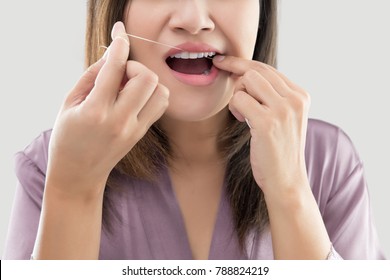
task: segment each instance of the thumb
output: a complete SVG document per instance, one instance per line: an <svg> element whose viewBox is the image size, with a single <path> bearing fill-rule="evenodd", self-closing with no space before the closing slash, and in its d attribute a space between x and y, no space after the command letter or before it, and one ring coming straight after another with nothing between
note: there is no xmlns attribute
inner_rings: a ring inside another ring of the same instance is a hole
<svg viewBox="0 0 390 280"><path fill-rule="evenodd" d="M90 66L88 68L82 75L74 87L67 96L64 105L67 107L72 107L79 104L84 101L94 87L96 78L102 67L105 63L107 54L109 50L107 48L106 52L102 58Z"/></svg>

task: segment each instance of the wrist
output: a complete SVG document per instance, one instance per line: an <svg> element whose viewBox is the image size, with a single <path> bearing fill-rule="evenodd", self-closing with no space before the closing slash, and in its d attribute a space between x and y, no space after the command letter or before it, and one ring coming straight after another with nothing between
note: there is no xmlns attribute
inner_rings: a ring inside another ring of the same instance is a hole
<svg viewBox="0 0 390 280"><path fill-rule="evenodd" d="M97 259L99 254L99 248L102 222L103 202L103 195L87 195L64 192L62 188L59 188L48 182L45 189L42 205L42 211L36 240L33 253L35 259Z"/></svg>
<svg viewBox="0 0 390 280"><path fill-rule="evenodd" d="M306 204L314 199L310 186L306 179L300 182L296 181L296 183L292 184L279 184L276 188L276 185L268 189L268 191L264 193L265 200L268 208L270 211L270 208L283 210L284 211L290 211L296 209L302 209Z"/></svg>
<svg viewBox="0 0 390 280"><path fill-rule="evenodd" d="M99 201L103 199L106 180L86 180L64 179L56 178L53 176L48 175L46 178L45 187L45 196L56 199L66 201L79 201L88 202Z"/></svg>
<svg viewBox="0 0 390 280"><path fill-rule="evenodd" d="M274 255L276 259L324 259L329 249L330 240L315 198L310 188L309 184L296 184L296 185L271 194L269 193L265 196L269 217L272 237L273 241Z"/></svg>

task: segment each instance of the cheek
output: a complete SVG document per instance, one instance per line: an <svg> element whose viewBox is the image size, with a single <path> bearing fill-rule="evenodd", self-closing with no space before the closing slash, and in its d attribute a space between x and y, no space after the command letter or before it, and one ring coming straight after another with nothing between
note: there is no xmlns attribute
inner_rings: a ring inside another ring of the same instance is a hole
<svg viewBox="0 0 390 280"><path fill-rule="evenodd" d="M256 3L252 3L252 5L242 5L239 12L231 15L228 21L225 17L224 21L232 23L227 28L231 42L234 42L235 50L239 56L248 59L252 59L256 41L257 37L258 27L260 12L258 1Z"/></svg>
<svg viewBox="0 0 390 280"><path fill-rule="evenodd" d="M134 8L129 14L126 20L125 26L126 28L126 32L133 35L142 37L147 38L152 38L153 31L150 27L150 25L146 25L141 22L143 22L136 10ZM130 44L130 54L129 59L138 61L144 64L149 64L148 59L147 53L151 53L149 49L154 46L149 43L129 36Z"/></svg>
<svg viewBox="0 0 390 280"><path fill-rule="evenodd" d="M148 38L152 36L160 26L161 19L161 13L157 13L156 9L152 9L150 6L152 1L144 1L129 1L126 13L125 20L126 32L134 35ZM130 38L133 41L139 40Z"/></svg>
<svg viewBox="0 0 390 280"><path fill-rule="evenodd" d="M246 32L242 32L240 37L241 41L241 46L243 47L245 54L245 58L250 59L252 59L254 51L257 38L258 28L258 18L254 19L256 20L249 21L247 18L246 24L244 24L243 30L246 30Z"/></svg>

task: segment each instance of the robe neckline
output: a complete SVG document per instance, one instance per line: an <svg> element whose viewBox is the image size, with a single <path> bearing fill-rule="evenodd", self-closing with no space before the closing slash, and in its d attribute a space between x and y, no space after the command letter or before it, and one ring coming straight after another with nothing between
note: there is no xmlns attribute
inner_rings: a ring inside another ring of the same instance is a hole
<svg viewBox="0 0 390 280"><path fill-rule="evenodd" d="M150 253L154 259L174 259L193 260L192 252L186 230L183 216L178 201L174 192L170 176L168 171L165 167L161 172L159 178L156 182L138 189L141 200L139 207L141 218L143 222L144 230L146 236L149 244ZM213 230L208 259L241 259L246 258L240 250L232 219L232 214L226 191L226 180L224 180L215 223Z"/></svg>

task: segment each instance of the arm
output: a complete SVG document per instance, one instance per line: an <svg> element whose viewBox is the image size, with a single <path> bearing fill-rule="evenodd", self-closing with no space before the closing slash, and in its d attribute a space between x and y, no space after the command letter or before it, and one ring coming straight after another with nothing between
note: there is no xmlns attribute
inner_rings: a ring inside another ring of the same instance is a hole
<svg viewBox="0 0 390 280"><path fill-rule="evenodd" d="M302 189L281 195L281 193L274 197L270 196L266 197L267 208L268 208L274 253L275 259L326 259L330 253L331 247L331 242L327 232L316 202L308 184L302 184ZM293 187L300 186L298 184Z"/></svg>
<svg viewBox="0 0 390 280"><path fill-rule="evenodd" d="M103 196L106 181L112 169L143 136L149 128L163 113L168 105L168 90L158 82L157 76L144 66L134 61L128 61L130 47L123 24L117 23L114 27L112 33L113 40L105 56L87 70L67 97L59 113L50 139L47 171L40 220L33 255L33 259L97 259L99 254Z"/></svg>
<svg viewBox="0 0 390 280"><path fill-rule="evenodd" d="M64 186L55 186L47 181L43 200L43 204L38 231L32 258L37 259L98 259L99 253L101 228L103 195L98 195L95 197L79 197L67 196L66 194L57 192L56 189Z"/></svg>
<svg viewBox="0 0 390 280"><path fill-rule="evenodd" d="M2 259L19 260L29 260L32 253L37 230L39 222L40 210L42 202L43 190L45 180L44 175L45 164L46 160L44 155L47 150L47 132L42 134L28 146L24 152L20 152L15 155L15 172L18 180L16 186L12 210L9 223L4 253ZM33 161L28 155L32 153L38 155Z"/></svg>
<svg viewBox="0 0 390 280"><path fill-rule="evenodd" d="M314 163L310 168L317 168L326 162L330 168L322 167L323 172L320 176L327 178L327 180L317 180L316 193L321 189L324 190L318 200L321 207L322 216L332 242L337 252L345 259L384 259L385 257L381 248L372 216L370 204L369 190L366 181L363 164L353 144L347 135L341 130L337 128L335 133L328 131L327 136L322 136L323 141L322 146L328 147L326 161L322 157L320 162Z"/></svg>
<svg viewBox="0 0 390 280"><path fill-rule="evenodd" d="M269 215L274 254L276 259L326 259L332 246L307 178L304 152L310 99L308 94L272 67L256 61L250 61L235 57L221 57L216 56L213 61L215 66L221 69L233 73L232 77L236 79L235 92L228 107L239 121L247 121L250 128L251 138L250 159L254 178L264 193Z"/></svg>

